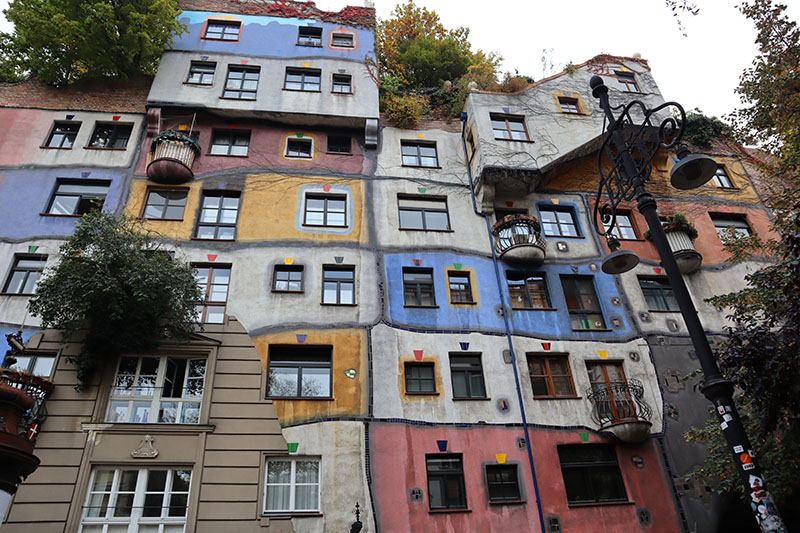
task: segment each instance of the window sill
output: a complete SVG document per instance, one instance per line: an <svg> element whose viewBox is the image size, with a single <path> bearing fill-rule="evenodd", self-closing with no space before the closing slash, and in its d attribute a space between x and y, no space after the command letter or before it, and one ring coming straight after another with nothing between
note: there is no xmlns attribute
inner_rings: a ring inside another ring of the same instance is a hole
<svg viewBox="0 0 800 533"><path fill-rule="evenodd" d="M248 155L243 155L223 154L216 154L209 152L203 155L206 155L204 156L221 157L244 158L248 158Z"/></svg>
<svg viewBox="0 0 800 533"><path fill-rule="evenodd" d="M272 289L271 292L273 293L282 294L304 294L304 290L295 291L293 290L284 290Z"/></svg>
<svg viewBox="0 0 800 533"><path fill-rule="evenodd" d="M304 227L315 228L324 228L343 229L347 229L350 227L347 225L340 226L338 225L330 225L310 224L306 224L304 223L300 225Z"/></svg>
<svg viewBox="0 0 800 533"><path fill-rule="evenodd" d="M0 292L0 296L27 296L29 297L34 295L36 293L18 293Z"/></svg>
<svg viewBox="0 0 800 533"><path fill-rule="evenodd" d="M658 310L648 309L648 312L653 313L680 313L680 310Z"/></svg>
<svg viewBox="0 0 800 533"><path fill-rule="evenodd" d="M722 191L740 191L743 189L740 187L722 187L716 186L716 189L718 189Z"/></svg>
<svg viewBox="0 0 800 533"><path fill-rule="evenodd" d="M583 236L578 236L558 235L543 235L545 239L545 240L554 239L584 239L587 237Z"/></svg>
<svg viewBox="0 0 800 533"><path fill-rule="evenodd" d="M402 164L401 167L405 168L426 169L435 170L439 170L443 168L440 166L430 166L412 165L408 165Z"/></svg>
<svg viewBox="0 0 800 533"><path fill-rule="evenodd" d="M209 433L215 431L216 424L181 424L159 423L134 423L112 422L83 422L80 427L84 431L102 431L116 433L143 433L162 430L166 433Z"/></svg>
<svg viewBox="0 0 800 533"><path fill-rule="evenodd" d="M200 87L212 87L214 82L206 84L202 83L196 83L184 81L183 85L195 86Z"/></svg>
<svg viewBox="0 0 800 533"><path fill-rule="evenodd" d="M466 508L464 509L429 509L429 514L435 514L456 513L471 513L473 510Z"/></svg>
<svg viewBox="0 0 800 533"><path fill-rule="evenodd" d="M583 117L587 117L591 115L581 112L564 112L562 111L559 113L563 116Z"/></svg>
<svg viewBox="0 0 800 533"><path fill-rule="evenodd" d="M297 46L308 47L318 48L322 48L323 47L321 43L319 44L300 43L296 43Z"/></svg>
<svg viewBox="0 0 800 533"><path fill-rule="evenodd" d="M339 92L331 91L331 94L334 95L339 95L350 96L354 94L352 91L348 92Z"/></svg>
<svg viewBox="0 0 800 533"><path fill-rule="evenodd" d="M404 305L404 308L428 309L436 309L440 307L437 305Z"/></svg>
<svg viewBox="0 0 800 533"><path fill-rule="evenodd" d="M140 220L147 221L155 221L174 222L181 222L185 219L176 219L158 218L142 217L138 219Z"/></svg>
<svg viewBox="0 0 800 533"><path fill-rule="evenodd" d="M216 242L235 242L235 239L210 239L194 237L190 237L192 238L189 240L195 241Z"/></svg>
<svg viewBox="0 0 800 533"><path fill-rule="evenodd" d="M309 161L313 159L313 157L309 155L310 156L298 156L285 154L284 153L283 158L291 160L294 160Z"/></svg>
<svg viewBox="0 0 800 533"><path fill-rule="evenodd" d="M516 310L523 311L555 311L559 310L557 308L545 307L511 307L512 311L518 311Z"/></svg>
<svg viewBox="0 0 800 533"><path fill-rule="evenodd" d="M359 304L354 303L350 304L338 303L334 303L320 302L320 305L327 306L349 307L355 307Z"/></svg>
<svg viewBox="0 0 800 533"><path fill-rule="evenodd" d="M285 91L296 92L319 93L322 93L321 89L319 90L313 90L295 89L285 88L285 87L281 89Z"/></svg>
<svg viewBox="0 0 800 533"><path fill-rule="evenodd" d="M451 302L453 301L449 302L451 306L473 306L477 305L478 302L473 301L471 302Z"/></svg>
<svg viewBox="0 0 800 533"><path fill-rule="evenodd" d="M267 512L262 515L264 519L265 518L273 519L288 518L315 517L321 517L324 515L320 512Z"/></svg>
<svg viewBox="0 0 800 533"><path fill-rule="evenodd" d="M441 394L437 391L433 391L435 392L405 392L405 395L410 396L438 396Z"/></svg>
<svg viewBox="0 0 800 533"><path fill-rule="evenodd" d="M582 399L582 397L577 395L563 396L538 396L534 395L533 398L535 400L565 400L578 399Z"/></svg>
<svg viewBox="0 0 800 533"><path fill-rule="evenodd" d="M450 229L435 229L413 228L405 228L399 227L401 228L397 228L401 231L410 231L429 232L450 233L454 233L454 230Z"/></svg>
<svg viewBox="0 0 800 533"><path fill-rule="evenodd" d="M127 149L128 148L124 148L102 147L96 147L86 146L82 149L89 150L93 150L114 151L126 151Z"/></svg>
<svg viewBox="0 0 800 533"><path fill-rule="evenodd" d="M535 141L527 139L528 140L516 139L495 138L494 140L502 141L507 142L517 142L522 143L533 144L536 142Z"/></svg>
<svg viewBox="0 0 800 533"><path fill-rule="evenodd" d="M78 218L82 216L82 214L64 214L46 213L42 212L39 216L59 217L68 218Z"/></svg>
<svg viewBox="0 0 800 533"><path fill-rule="evenodd" d="M634 239L628 238L619 238L618 240L621 242L645 242L646 240L642 238L632 238Z"/></svg>
<svg viewBox="0 0 800 533"><path fill-rule="evenodd" d="M455 401L489 401L492 399L489 397L453 397L452 400Z"/></svg>
<svg viewBox="0 0 800 533"><path fill-rule="evenodd" d="M201 37L201 40L215 41L220 42L226 42L235 43L239 42L239 37L235 40L229 39L211 38L207 37Z"/></svg>
<svg viewBox="0 0 800 533"><path fill-rule="evenodd" d="M612 329L608 328L592 328L590 329L572 329L573 332L609 332L613 331Z"/></svg>
<svg viewBox="0 0 800 533"><path fill-rule="evenodd" d="M328 155L350 156L351 156L355 155L351 152L336 152L326 151L325 154Z"/></svg>
<svg viewBox="0 0 800 533"><path fill-rule="evenodd" d="M568 507L571 508L587 507L600 506L629 505L635 505L635 502L627 501L620 501L616 502L597 502L575 503L568 503Z"/></svg>
<svg viewBox="0 0 800 533"><path fill-rule="evenodd" d="M72 150L72 147L56 147L44 146L40 146L40 149L57 150Z"/></svg>
<svg viewBox="0 0 800 533"><path fill-rule="evenodd" d="M286 400L299 401L333 401L336 399L333 397L309 397L285 396L281 397L273 396L266 396L265 399L268 400Z"/></svg>
<svg viewBox="0 0 800 533"><path fill-rule="evenodd" d="M235 101L239 101L254 102L258 99L256 97L250 98L238 98L232 97L220 96L219 99L224 100Z"/></svg>
<svg viewBox="0 0 800 533"><path fill-rule="evenodd" d="M516 505L525 504L528 502L525 500L511 500L495 501L489 500L489 505Z"/></svg>

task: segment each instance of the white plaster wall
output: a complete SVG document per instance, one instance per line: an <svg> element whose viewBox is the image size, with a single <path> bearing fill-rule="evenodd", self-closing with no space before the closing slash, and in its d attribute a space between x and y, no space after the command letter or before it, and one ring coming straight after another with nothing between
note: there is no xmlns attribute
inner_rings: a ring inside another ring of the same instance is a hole
<svg viewBox="0 0 800 533"><path fill-rule="evenodd" d="M35 254L47 255L46 269L56 265L59 255L59 248L63 241L59 240L46 240L42 239L26 241L22 243L0 243L0 272L2 276L0 288L4 288L14 263L14 254L29 254L29 246L39 246ZM40 326L41 320L27 313L27 307L30 296L20 295L0 295L0 322L12 324L22 324L23 320L26 326Z"/></svg>
<svg viewBox="0 0 800 533"><path fill-rule="evenodd" d="M520 423L520 413L512 366L504 361L503 352L508 348L505 336L492 336L475 333L460 335L414 333L378 325L372 332L373 364L374 416L378 418L400 418L438 422L494 423ZM559 399L549 400L533 399L525 352L544 353L541 340L514 336L513 340L522 393L528 422L556 426L582 425L596 427L591 418L592 405L584 393L590 386L585 361L621 361L626 377L640 380L645 388L645 400L653 411L653 432L660 432L662 424L662 403L658 382L646 342L642 338L620 343L565 341L543 341L551 344L550 352L567 352L578 399ZM448 354L462 352L459 342L469 342L468 352L480 352L488 401L469 401L453 400ZM405 396L400 358L414 360L413 350L424 350L423 361L433 361L438 382L442 385L438 395ZM496 407L501 398L507 399L512 408L504 414ZM628 356L632 352L638 353L640 361L634 361ZM597 350L607 351L603 360Z"/></svg>
<svg viewBox="0 0 800 533"><path fill-rule="evenodd" d="M284 428L283 434L287 442L298 442L298 452L291 457L308 457L321 459L321 491L322 517L292 518L296 533L311 533L335 531L343 532L348 531L355 518L352 512L357 501L362 511L361 520L364 526L362 532L375 532L375 525L371 502L366 480L364 447L365 439L363 422L331 421Z"/></svg>
<svg viewBox="0 0 800 533"><path fill-rule="evenodd" d="M469 186L460 131L456 132L446 131L442 129L429 129L407 130L384 126L381 130L381 138L375 175L378 177L387 176L420 181L419 185L425 185L425 181L432 181L459 184ZM424 142L436 142L438 161L440 168L406 167L402 166L401 141Z"/></svg>

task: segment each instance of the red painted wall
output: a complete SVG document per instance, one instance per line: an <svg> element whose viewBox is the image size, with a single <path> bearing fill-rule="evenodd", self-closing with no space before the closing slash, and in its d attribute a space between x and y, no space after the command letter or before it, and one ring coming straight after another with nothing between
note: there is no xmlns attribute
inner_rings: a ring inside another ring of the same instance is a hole
<svg viewBox="0 0 800 533"><path fill-rule="evenodd" d="M370 460L374 502L378 526L381 532L501 532L523 533L540 531L538 513L526 449L517 448L516 439L524 434L521 428L490 427L421 427L408 425L372 423L370 427ZM679 530L677 515L655 442L651 440L636 446L617 446L618 458L626 488L629 503L609 505L568 506L556 446L560 444L581 444L578 431L530 430L544 516L558 515L564 532L627 533L640 530L636 516L636 508L647 507L653 519L647 531L671 533ZM447 453L462 453L468 512L429 512L425 455L439 453L436 440L448 440ZM517 463L524 504L489 505L483 465L497 463L495 453L507 453L506 464ZM422 502L410 502L409 492L412 487L422 488L424 496ZM631 455L639 455L644 461L645 469L637 470L631 462ZM591 433L588 443L613 443Z"/></svg>

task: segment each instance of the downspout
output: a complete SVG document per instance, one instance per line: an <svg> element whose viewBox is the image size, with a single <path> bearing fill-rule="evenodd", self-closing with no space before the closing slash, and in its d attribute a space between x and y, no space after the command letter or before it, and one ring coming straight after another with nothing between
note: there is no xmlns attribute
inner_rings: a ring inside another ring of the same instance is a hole
<svg viewBox="0 0 800 533"><path fill-rule="evenodd" d="M516 357L513 345L510 326L506 311L506 307L500 269L495 251L489 216L478 210L476 200L465 136L467 113L463 112L459 115L462 122L462 144L465 156L465 164L469 182L474 214L484 218L486 225L495 273L503 320L511 359L517 395L521 413L522 423L535 494L541 533L546 533L538 484L532 451L532 442L529 436L527 421L516 361Z"/></svg>

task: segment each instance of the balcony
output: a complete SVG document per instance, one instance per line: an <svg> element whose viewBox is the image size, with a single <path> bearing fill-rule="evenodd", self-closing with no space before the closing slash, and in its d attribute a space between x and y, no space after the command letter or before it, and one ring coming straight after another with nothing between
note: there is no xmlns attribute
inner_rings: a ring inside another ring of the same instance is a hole
<svg viewBox="0 0 800 533"><path fill-rule="evenodd" d="M536 217L527 215L508 215L496 222L492 228L492 232L495 238L495 251L498 257L507 263L517 265L535 266L543 262L546 255L546 244L541 235L540 225Z"/></svg>
<svg viewBox="0 0 800 533"><path fill-rule="evenodd" d="M599 426L600 431L610 433L623 442L632 443L638 443L644 441L649 435L652 424L649 420L652 415L651 409L643 399L644 389L640 381L633 379L625 381L613 381L594 385L587 390L586 395L593 405L592 418Z"/></svg>
<svg viewBox="0 0 800 533"><path fill-rule="evenodd" d="M158 183L175 184L184 183L193 178L192 166L195 159L200 153L200 145L188 135L180 131L168 130L156 135L151 145L151 160L147 167L148 178Z"/></svg>

